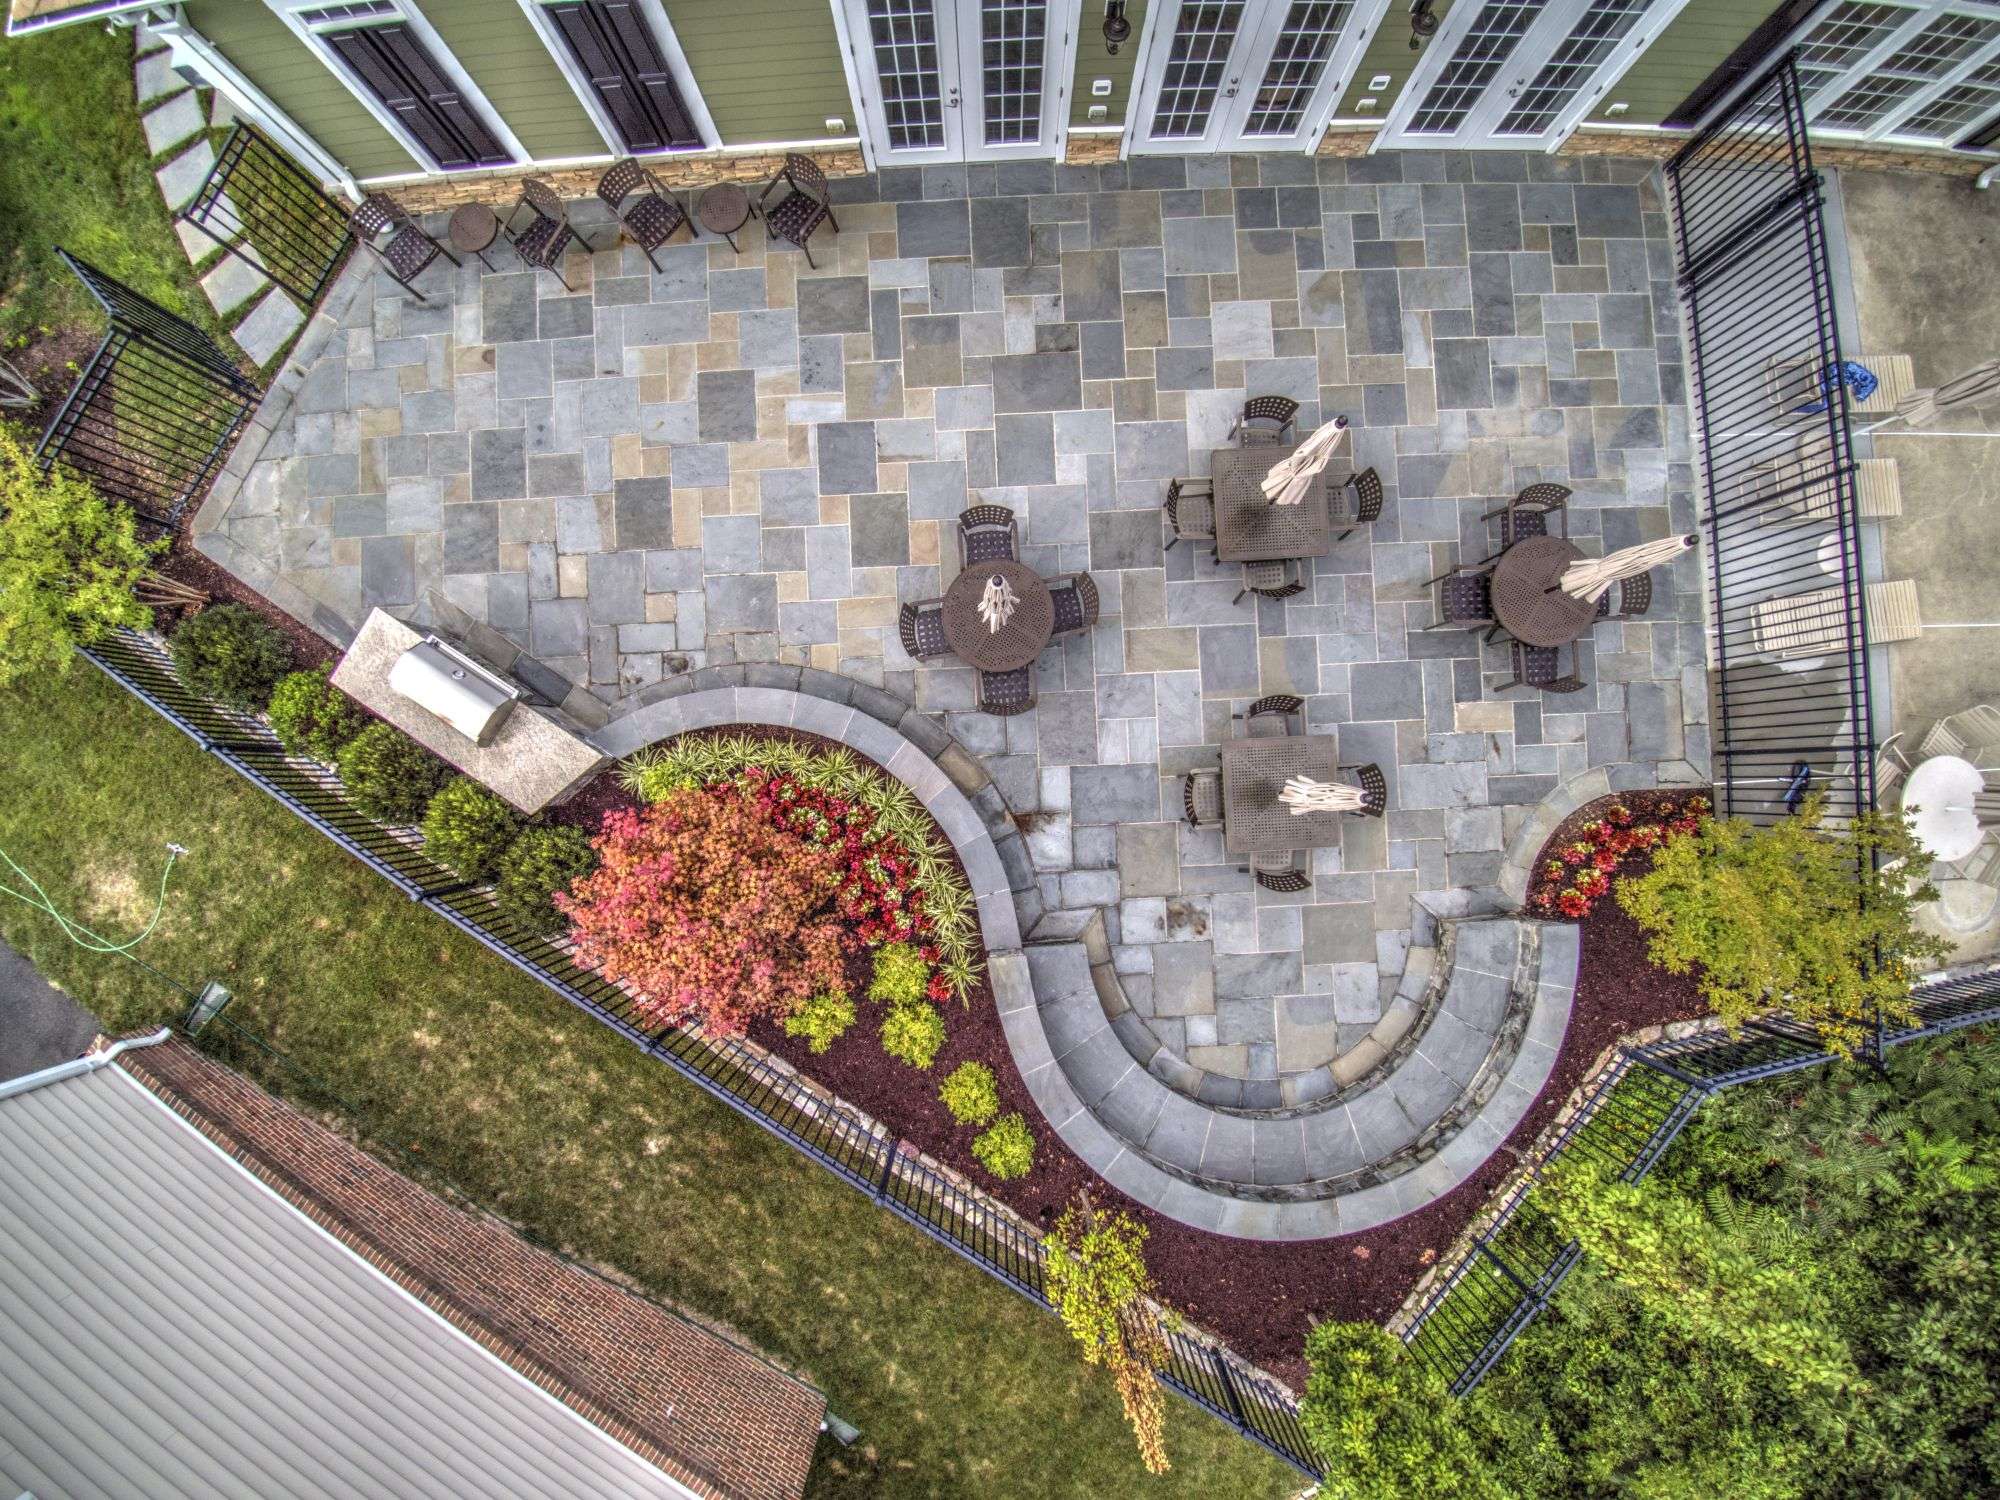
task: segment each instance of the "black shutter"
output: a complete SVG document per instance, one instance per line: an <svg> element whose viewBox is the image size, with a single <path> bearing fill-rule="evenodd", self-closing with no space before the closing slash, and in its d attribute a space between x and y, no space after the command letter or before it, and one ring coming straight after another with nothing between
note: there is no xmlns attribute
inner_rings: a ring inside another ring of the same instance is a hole
<svg viewBox="0 0 2000 1500"><path fill-rule="evenodd" d="M627 150L635 153L700 147L704 144L681 97L656 39L633 0L574 0L549 7L551 19L606 109Z"/></svg>
<svg viewBox="0 0 2000 1500"><path fill-rule="evenodd" d="M506 164L512 160L480 116L439 69L417 37L403 24L391 24L326 34L328 45L363 85L399 118L442 170Z"/></svg>

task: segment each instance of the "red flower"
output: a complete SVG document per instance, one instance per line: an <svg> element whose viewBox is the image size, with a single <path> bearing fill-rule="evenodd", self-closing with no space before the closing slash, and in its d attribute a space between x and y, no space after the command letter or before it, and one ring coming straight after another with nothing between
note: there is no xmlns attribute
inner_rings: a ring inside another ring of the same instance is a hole
<svg viewBox="0 0 2000 1500"><path fill-rule="evenodd" d="M1574 890L1564 890L1557 899L1557 908L1563 915L1574 918L1579 918L1587 914L1590 909L1590 902L1580 893Z"/></svg>
<svg viewBox="0 0 2000 1500"><path fill-rule="evenodd" d="M942 972L934 972L926 987L927 996L935 1002L944 1002L952 997L952 988L950 982Z"/></svg>

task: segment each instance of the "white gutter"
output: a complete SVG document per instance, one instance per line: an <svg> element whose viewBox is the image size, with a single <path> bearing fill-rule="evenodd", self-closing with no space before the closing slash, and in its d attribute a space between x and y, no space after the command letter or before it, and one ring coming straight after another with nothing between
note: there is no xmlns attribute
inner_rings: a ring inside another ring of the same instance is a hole
<svg viewBox="0 0 2000 1500"><path fill-rule="evenodd" d="M94 1053L0 1083L0 1101L27 1093L42 1087L96 1071L108 1065L127 1050L159 1045L171 1039L172 1031L164 1026L151 1035L121 1039Z"/></svg>

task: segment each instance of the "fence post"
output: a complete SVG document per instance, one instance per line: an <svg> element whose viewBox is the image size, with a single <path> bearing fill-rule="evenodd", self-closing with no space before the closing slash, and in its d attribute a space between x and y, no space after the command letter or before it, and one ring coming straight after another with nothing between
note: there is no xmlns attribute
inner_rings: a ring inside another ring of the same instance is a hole
<svg viewBox="0 0 2000 1500"><path fill-rule="evenodd" d="M1237 1393L1226 1362L1217 1349L1209 1348L1208 1353L1211 1364L1215 1371L1231 1412L1234 1424L1240 1432L1248 1428L1243 1407Z"/></svg>
<svg viewBox="0 0 2000 1500"><path fill-rule="evenodd" d="M874 1191L874 1198L877 1203L884 1202L887 1198L893 1178L895 1163L899 1148L899 1143L884 1136L884 1143L886 1147L884 1164Z"/></svg>

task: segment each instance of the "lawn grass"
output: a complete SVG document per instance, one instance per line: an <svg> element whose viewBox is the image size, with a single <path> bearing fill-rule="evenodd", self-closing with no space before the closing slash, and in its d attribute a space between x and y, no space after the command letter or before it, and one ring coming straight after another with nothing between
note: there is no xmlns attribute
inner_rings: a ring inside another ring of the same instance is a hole
<svg viewBox="0 0 2000 1500"><path fill-rule="evenodd" d="M0 344L9 349L43 329L101 320L90 297L54 254L57 245L202 327L214 326L153 178L133 96L131 33L82 24L0 43Z"/></svg>
<svg viewBox="0 0 2000 1500"><path fill-rule="evenodd" d="M65 912L112 934L136 931L150 913L167 840L185 845L159 929L141 953L164 972L192 983L215 977L238 995L230 1014L356 1103L375 1133L435 1167L479 1200L581 1258L619 1269L653 1291L725 1322L826 1388L833 1410L862 1429L863 1441L845 1452L823 1442L812 1491L821 1496L1275 1496L1299 1490L1300 1477L1176 1398L1168 1398L1170 1475L1151 1480L1141 1470L1108 1377L1082 1366L1061 1324L881 1210L405 899L79 661L66 679L0 694L0 847L35 875ZM43 915L0 900L0 933L116 1031L169 1017L183 998L127 962L74 948ZM297 1086L270 1066L259 1077L279 1094Z"/></svg>

